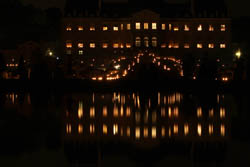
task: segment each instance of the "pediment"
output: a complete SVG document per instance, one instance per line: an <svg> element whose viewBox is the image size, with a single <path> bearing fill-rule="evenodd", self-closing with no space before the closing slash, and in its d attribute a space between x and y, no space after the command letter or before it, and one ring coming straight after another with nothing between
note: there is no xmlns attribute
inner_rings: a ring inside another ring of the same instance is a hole
<svg viewBox="0 0 250 167"><path fill-rule="evenodd" d="M155 18L155 19L160 17L160 14L154 12L150 10L145 9L143 10L142 10L133 14L134 19L135 18L146 19L150 19Z"/></svg>

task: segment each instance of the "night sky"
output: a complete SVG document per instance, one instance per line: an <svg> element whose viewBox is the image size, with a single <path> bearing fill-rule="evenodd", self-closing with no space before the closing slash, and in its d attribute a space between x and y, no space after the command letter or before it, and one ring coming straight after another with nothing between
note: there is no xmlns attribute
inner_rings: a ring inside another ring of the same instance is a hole
<svg viewBox="0 0 250 167"><path fill-rule="evenodd" d="M248 0L225 0L228 4L230 12L234 18L235 17L246 16L250 16L250 9L249 11L250 1ZM37 7L47 8L50 7L54 7L54 6L62 8L64 7L64 1L66 0L22 0L25 4L29 4L30 3L36 6ZM182 2L187 0L167 0L170 2ZM125 1L127 0L103 0L106 1L114 1L118 2Z"/></svg>

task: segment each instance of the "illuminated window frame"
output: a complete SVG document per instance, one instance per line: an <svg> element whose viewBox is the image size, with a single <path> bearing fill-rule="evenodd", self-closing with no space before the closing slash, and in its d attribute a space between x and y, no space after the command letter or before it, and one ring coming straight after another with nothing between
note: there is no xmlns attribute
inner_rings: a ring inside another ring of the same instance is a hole
<svg viewBox="0 0 250 167"><path fill-rule="evenodd" d="M131 24L127 24L127 30L131 30Z"/></svg>
<svg viewBox="0 0 250 167"><path fill-rule="evenodd" d="M113 29L113 31L119 31L119 27L118 26L114 26Z"/></svg>
<svg viewBox="0 0 250 167"><path fill-rule="evenodd" d="M212 32L214 31L214 27L211 25L209 25L209 31Z"/></svg>
<svg viewBox="0 0 250 167"><path fill-rule="evenodd" d="M95 27L94 26L90 26L90 31L95 31Z"/></svg>
<svg viewBox="0 0 250 167"><path fill-rule="evenodd" d="M72 31L72 27L71 26L67 26L66 29L67 33L68 32Z"/></svg>
<svg viewBox="0 0 250 167"><path fill-rule="evenodd" d="M108 26L103 26L102 30L104 31L108 31Z"/></svg>
<svg viewBox="0 0 250 167"><path fill-rule="evenodd" d="M152 37L152 47L157 47L157 37Z"/></svg>
<svg viewBox="0 0 250 167"><path fill-rule="evenodd" d="M144 23L144 30L148 30L149 28L149 23Z"/></svg>
<svg viewBox="0 0 250 167"><path fill-rule="evenodd" d="M141 23L140 22L136 22L135 24L135 28L136 30L140 30L141 28Z"/></svg>
<svg viewBox="0 0 250 167"><path fill-rule="evenodd" d="M202 49L203 47L202 43L197 43L197 47L198 49Z"/></svg>
<svg viewBox="0 0 250 167"><path fill-rule="evenodd" d="M83 31L84 30L83 26L78 26L78 31Z"/></svg>
<svg viewBox="0 0 250 167"><path fill-rule="evenodd" d="M186 23L184 26L184 31L190 31L190 29L188 25Z"/></svg>
<svg viewBox="0 0 250 167"><path fill-rule="evenodd" d="M188 43L184 43L184 47L185 49L189 49L190 48L190 44Z"/></svg>
<svg viewBox="0 0 250 167"><path fill-rule="evenodd" d="M96 44L94 43L90 43L89 46L91 48L96 48Z"/></svg>
<svg viewBox="0 0 250 167"><path fill-rule="evenodd" d="M155 23L152 23L152 30L157 30L157 23L153 22Z"/></svg>
<svg viewBox="0 0 250 167"><path fill-rule="evenodd" d="M221 43L220 46L221 49L225 49L226 48L226 44L225 43Z"/></svg>
<svg viewBox="0 0 250 167"><path fill-rule="evenodd" d="M200 23L198 27L197 26L197 31L202 31L203 29L202 25Z"/></svg>
<svg viewBox="0 0 250 167"><path fill-rule="evenodd" d="M78 43L78 48L83 48L84 46L85 45L81 42Z"/></svg>
<svg viewBox="0 0 250 167"><path fill-rule="evenodd" d="M141 38L140 37L136 37L135 44L136 47L141 47Z"/></svg>
<svg viewBox="0 0 250 167"><path fill-rule="evenodd" d="M209 43L208 46L208 48L213 49L214 48L214 44L213 43Z"/></svg>
<svg viewBox="0 0 250 167"><path fill-rule="evenodd" d="M106 49L107 47L108 49L108 43L103 43L102 46L102 48Z"/></svg>
<svg viewBox="0 0 250 167"><path fill-rule="evenodd" d="M221 24L221 31L224 32L226 31L226 25L225 24Z"/></svg>
<svg viewBox="0 0 250 167"><path fill-rule="evenodd" d="M126 48L131 48L131 44L130 43L126 43Z"/></svg>
<svg viewBox="0 0 250 167"><path fill-rule="evenodd" d="M113 48L117 48L115 49L119 48L119 43L113 43Z"/></svg>
<svg viewBox="0 0 250 167"><path fill-rule="evenodd" d="M68 49L73 47L73 46L72 42L66 42L66 48L68 48Z"/></svg>
<svg viewBox="0 0 250 167"><path fill-rule="evenodd" d="M166 30L166 24L161 24L161 28L162 30Z"/></svg>
<svg viewBox="0 0 250 167"><path fill-rule="evenodd" d="M83 50L79 50L78 53L79 55L83 55Z"/></svg>
<svg viewBox="0 0 250 167"><path fill-rule="evenodd" d="M179 27L178 26L174 26L173 29L173 31L179 31Z"/></svg>

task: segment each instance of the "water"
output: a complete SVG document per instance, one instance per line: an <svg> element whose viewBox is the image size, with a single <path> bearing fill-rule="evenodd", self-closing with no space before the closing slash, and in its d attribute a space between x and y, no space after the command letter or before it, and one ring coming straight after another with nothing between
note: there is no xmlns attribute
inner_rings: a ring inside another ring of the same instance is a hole
<svg viewBox="0 0 250 167"><path fill-rule="evenodd" d="M107 166L231 166L250 166L250 144L248 135L250 128L248 120L249 116L248 107L248 96L237 93L225 94L214 92L185 93L179 92L91 92L79 93L45 92L41 91L29 93L13 92L2 92L0 96L0 130L1 134L0 151L0 166L7 166Z"/></svg>

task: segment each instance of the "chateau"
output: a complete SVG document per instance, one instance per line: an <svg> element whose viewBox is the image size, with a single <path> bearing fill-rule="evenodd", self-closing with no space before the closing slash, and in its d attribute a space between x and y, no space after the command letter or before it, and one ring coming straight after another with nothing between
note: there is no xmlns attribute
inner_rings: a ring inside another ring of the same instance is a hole
<svg viewBox="0 0 250 167"><path fill-rule="evenodd" d="M231 59L231 20L228 14L226 6L223 0L218 1L214 0L202 3L197 0L192 0L182 4L174 4L168 3L162 0L154 1L146 0L131 0L121 3L108 3L101 0L91 0L91 3L80 0L67 0L65 8L64 17L62 20L62 46L65 57L68 63L79 77L81 72L86 70L89 66L96 69L102 69L106 70L111 66L123 60L132 62L125 64L123 69L129 70L134 61L133 58L139 59L141 55L152 55L159 59L155 60L165 60L170 58L177 62L186 56L192 55L199 58L204 56L215 57L219 61L226 61ZM158 62L159 66L163 65L162 68L167 69L163 62Z"/></svg>

